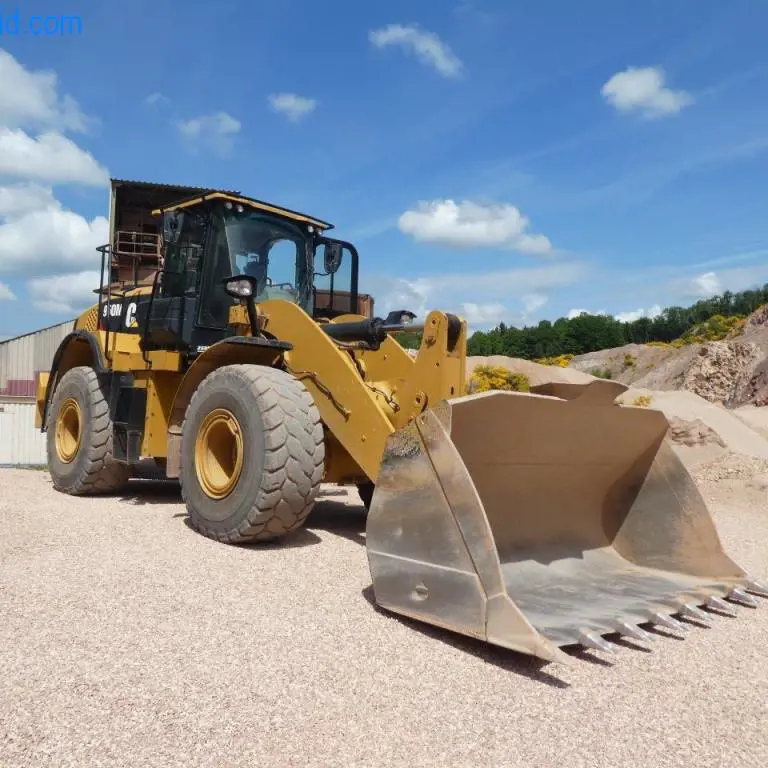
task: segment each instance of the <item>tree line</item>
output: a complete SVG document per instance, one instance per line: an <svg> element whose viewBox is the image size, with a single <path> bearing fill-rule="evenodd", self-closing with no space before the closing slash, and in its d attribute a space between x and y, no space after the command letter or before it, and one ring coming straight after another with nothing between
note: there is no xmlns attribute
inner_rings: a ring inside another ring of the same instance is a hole
<svg viewBox="0 0 768 768"><path fill-rule="evenodd" d="M610 315L583 314L570 318L563 317L553 322L544 319L536 325L519 328L502 324L489 331L477 331L469 337L468 350L469 355L503 355L527 359L551 357L567 354L578 355L633 343L642 344L655 341L670 342L682 337L694 327L717 316L727 317L746 316L768 301L768 282L762 288L737 292L726 291L721 295L701 300L688 307L673 306L665 308L656 318L642 317L631 322L623 322ZM420 342L420 333L400 334L397 339L406 348L417 349Z"/></svg>

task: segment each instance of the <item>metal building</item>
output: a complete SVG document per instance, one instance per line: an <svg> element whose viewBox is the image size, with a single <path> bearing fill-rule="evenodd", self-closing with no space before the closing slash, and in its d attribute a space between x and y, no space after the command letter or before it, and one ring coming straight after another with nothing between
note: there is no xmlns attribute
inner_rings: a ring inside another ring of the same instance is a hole
<svg viewBox="0 0 768 768"><path fill-rule="evenodd" d="M46 463L45 437L34 427L36 374L40 371L49 370L56 350L65 336L72 331L74 324L72 320L0 342L0 466L38 465Z"/></svg>

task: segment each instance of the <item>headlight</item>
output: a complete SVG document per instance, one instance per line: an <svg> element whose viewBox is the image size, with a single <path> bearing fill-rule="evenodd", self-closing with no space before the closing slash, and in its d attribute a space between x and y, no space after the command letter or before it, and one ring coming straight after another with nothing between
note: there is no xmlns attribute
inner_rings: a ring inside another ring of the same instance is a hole
<svg viewBox="0 0 768 768"><path fill-rule="evenodd" d="M248 298L254 294L254 282L253 278L247 277L237 277L235 278L229 278L224 281L225 291L231 296L237 298Z"/></svg>

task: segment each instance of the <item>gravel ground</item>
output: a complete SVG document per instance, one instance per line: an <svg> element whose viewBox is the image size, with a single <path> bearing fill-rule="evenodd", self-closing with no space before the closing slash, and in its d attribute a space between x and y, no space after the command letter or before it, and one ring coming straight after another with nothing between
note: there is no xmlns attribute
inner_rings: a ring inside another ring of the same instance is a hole
<svg viewBox="0 0 768 768"><path fill-rule="evenodd" d="M683 641L661 632L651 651L627 641L612 661L590 652L577 653L573 667L544 663L383 614L370 605L362 512L355 493L327 496L289 545L254 548L224 547L188 529L176 489L146 482L125 497L78 499L54 493L45 472L0 469L0 766L250 766L558 766L598 768L636 766L768 766L768 601L759 609L738 608L738 618L715 618L711 628L694 627ZM768 520L764 486L747 484L743 475L711 482L700 472L725 545L733 558L757 577L768 577Z"/></svg>

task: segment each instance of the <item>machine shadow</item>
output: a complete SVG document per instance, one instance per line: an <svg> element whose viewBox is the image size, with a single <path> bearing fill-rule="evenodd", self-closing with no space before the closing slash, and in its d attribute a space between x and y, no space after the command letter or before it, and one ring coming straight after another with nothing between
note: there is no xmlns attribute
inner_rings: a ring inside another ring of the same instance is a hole
<svg viewBox="0 0 768 768"><path fill-rule="evenodd" d="M320 538L311 531L303 527L292 535L284 539L274 542L232 543L225 544L229 547L235 547L242 550L258 552L278 550L286 550L311 546L322 543ZM185 513L174 516L184 518L183 522L191 532L200 535L191 524Z"/></svg>
<svg viewBox="0 0 768 768"><path fill-rule="evenodd" d="M362 503L352 504L344 502L345 497L336 490L322 489L313 510L302 527L290 536L277 542L269 542L235 545L245 549L259 550L288 549L321 543L321 538L313 531L325 531L345 538L361 546L365 545L365 529L367 512ZM132 478L121 491L104 495L134 506L177 504L179 509L172 517L181 518L191 530L183 504L178 480L147 478Z"/></svg>
<svg viewBox="0 0 768 768"><path fill-rule="evenodd" d="M125 487L118 492L104 495L128 504L140 506L146 505L182 503L179 481L174 480L148 479L136 478L130 480Z"/></svg>
<svg viewBox="0 0 768 768"><path fill-rule="evenodd" d="M551 662L503 648L466 636L462 635L385 610L376 604L372 585L362 590L362 595L374 610L388 618L397 620L408 627L410 631L414 631L452 647L508 672L516 674L556 689L567 689L571 687L569 683L544 670Z"/></svg>
<svg viewBox="0 0 768 768"><path fill-rule="evenodd" d="M361 546L365 546L365 531L367 515L367 511L361 503L355 506L344 502L330 499L324 500L322 495L306 521L304 528L310 530L325 531L345 538Z"/></svg>

